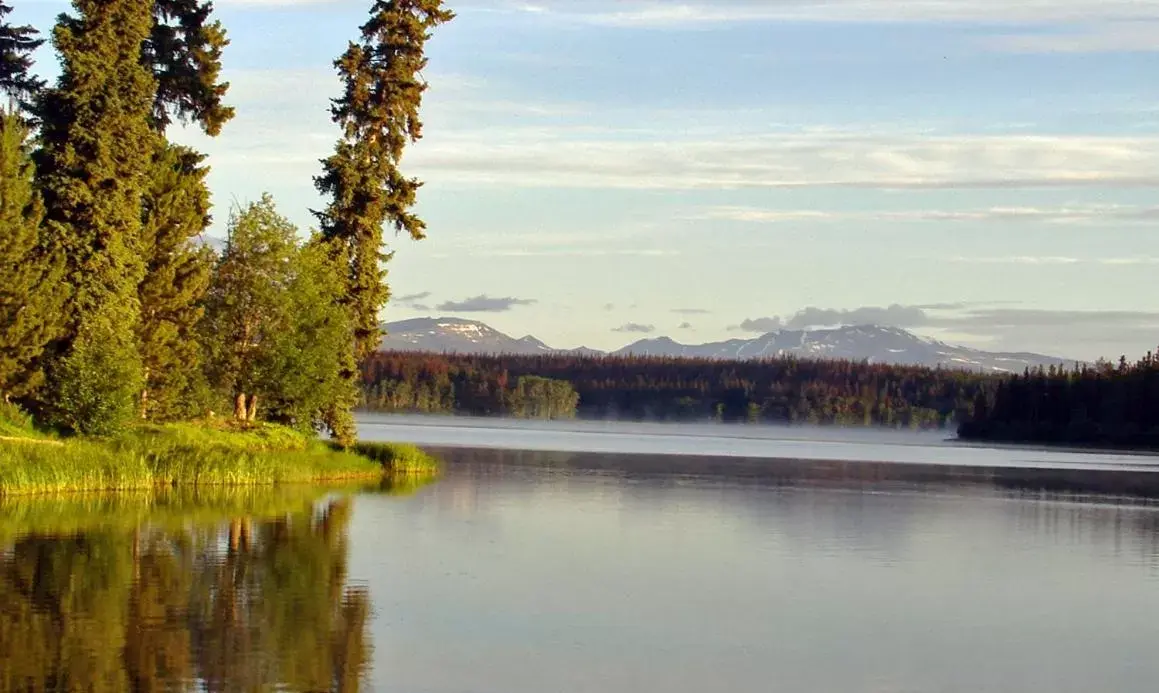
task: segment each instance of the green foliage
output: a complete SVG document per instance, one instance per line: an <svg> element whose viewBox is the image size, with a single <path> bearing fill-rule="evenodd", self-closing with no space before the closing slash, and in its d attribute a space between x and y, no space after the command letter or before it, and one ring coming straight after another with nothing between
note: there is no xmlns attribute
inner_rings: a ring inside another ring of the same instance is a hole
<svg viewBox="0 0 1159 693"><path fill-rule="evenodd" d="M257 398L262 412L268 419L310 431L327 424L345 443L350 441L353 426L349 414L357 393L342 371L350 361L348 345L349 323L337 300L344 285L323 245L314 242L299 246L296 227L277 212L271 197L265 195L260 202L249 205L231 217L228 245L216 269L208 298L203 336L210 354L209 366L210 380L218 386L223 405L240 395Z"/></svg>
<svg viewBox="0 0 1159 693"><path fill-rule="evenodd" d="M38 37L36 29L30 26L13 26L5 20L12 10L11 5L0 1L0 95L7 95L25 105L40 92L44 85L43 81L29 74L33 64L31 55L44 41Z"/></svg>
<svg viewBox="0 0 1159 693"><path fill-rule="evenodd" d="M438 460L414 445L378 442L358 442L351 447L352 451L364 457L382 464L389 475L425 475L438 474L441 465Z"/></svg>
<svg viewBox="0 0 1159 693"><path fill-rule="evenodd" d="M69 317L62 342L56 350L62 357L51 377L55 389L50 404L63 424L81 431L110 432L122 426L139 397L142 369L141 357L135 341L140 316L137 292L146 270L140 246L142 195L157 141L148 123L157 83L141 62L141 47L153 28L152 3L138 0L74 0L75 16L61 14L52 37L63 67L55 87L43 93L36 110L41 124L38 166L49 237L66 258L65 281L74 289L63 313Z"/></svg>
<svg viewBox="0 0 1159 693"><path fill-rule="evenodd" d="M516 379L515 385L506 396L508 413L518 418L557 419L575 418L579 397L570 383L562 380L556 380L535 376L522 376Z"/></svg>
<svg viewBox="0 0 1159 693"><path fill-rule="evenodd" d="M379 478L383 472L382 465L359 455L342 451L290 429L266 424L241 431L190 425L136 427L119 437L102 441L79 438L62 441L0 440L0 496L82 491L147 490L160 486L177 487L268 485L362 478Z"/></svg>
<svg viewBox="0 0 1159 693"><path fill-rule="evenodd" d="M342 267L346 288L343 299L352 319L354 356L360 360L375 351L380 339L379 312L390 297L382 264L392 256L384 251L383 227L389 225L417 240L425 237L425 224L411 211L421 182L405 177L399 169L406 143L421 139L420 105L427 86L420 75L427 62L424 51L431 30L455 17L439 0L376 0L356 42L352 42L334 65L344 83L344 93L334 101L330 112L343 132L334 154L323 162L323 174L315 179L318 190L331 201L325 211L317 213L323 237L330 243L332 253Z"/></svg>
<svg viewBox="0 0 1159 693"><path fill-rule="evenodd" d="M55 425L67 430L87 435L102 436L116 435L131 424L138 417L137 398L143 387L143 378L136 341L120 327L120 319L128 317L125 310L113 312L109 315L96 315L82 326L69 351L54 369L54 398L49 411Z"/></svg>
<svg viewBox="0 0 1159 693"><path fill-rule="evenodd" d="M16 405L12 403L0 401L0 437L18 437L39 438L40 434L36 430L32 416Z"/></svg>
<svg viewBox="0 0 1159 693"><path fill-rule="evenodd" d="M977 396L973 414L959 426L959 437L969 440L976 440L1159 449L1159 353L1149 353L1135 363L1128 363L1125 357L1116 364L1105 363L1073 369L1055 368L1033 370L1004 379Z"/></svg>
<svg viewBox="0 0 1159 693"><path fill-rule="evenodd" d="M157 86L152 115L153 123L158 131L164 132L175 117L182 122L195 122L210 136L218 136L223 125L234 117L235 110L222 102L230 84L220 82L222 50L230 43L220 22L210 20L214 7L209 0L154 0L154 23L148 40L144 45L142 60L156 76Z"/></svg>
<svg viewBox="0 0 1159 693"><path fill-rule="evenodd" d="M205 318L201 332L208 354L208 370L211 382L217 387L224 404L240 393L264 395L269 394L274 356L270 347L290 322L290 296L286 289L293 282L295 258L297 254L297 228L277 211L271 196L263 195L262 199L232 213L229 224L227 246L214 271L206 302Z"/></svg>
<svg viewBox="0 0 1159 693"><path fill-rule="evenodd" d="M342 412L350 412L358 393L342 371L349 354L348 348L349 320L337 302L344 287L334 264L322 244L310 243L298 250L292 264L294 271L285 292L289 302L288 325L276 333L270 342L269 359L270 381L277 384L267 395L269 418L310 431L328 422L340 440L349 443L353 437L353 418L339 423L335 417Z"/></svg>
<svg viewBox="0 0 1159 693"><path fill-rule="evenodd" d="M204 181L209 169L202 165L204 156L184 147L164 143L154 155L151 180L143 198L143 220L140 245L147 264L145 276L137 289L142 312L138 332L146 381L141 405L143 417L152 420L171 420L203 414L206 386L202 365L201 347L196 330L204 312L201 304L209 285L213 262L213 252L195 241L210 223L210 193Z"/></svg>
<svg viewBox="0 0 1159 693"><path fill-rule="evenodd" d="M61 305L66 295L66 288L61 281L63 266L59 255L48 247L41 228L43 208L34 187L33 168L27 145L28 130L20 116L0 110L0 326L0 399L27 397L43 383L42 355L47 344L57 336L60 326Z"/></svg>
<svg viewBox="0 0 1159 693"><path fill-rule="evenodd" d="M999 378L965 371L844 361L816 361L791 358L745 361L620 357L591 358L571 355L501 356L400 353L379 353L362 363L362 402L370 410L487 415L540 416L536 406L522 406L517 395L520 379L530 376L568 383L578 396L574 414L589 419L801 423L856 426L874 425L896 428L942 428L970 413L976 396ZM545 403L555 399L546 386L538 388ZM567 415L566 401L560 412Z"/></svg>

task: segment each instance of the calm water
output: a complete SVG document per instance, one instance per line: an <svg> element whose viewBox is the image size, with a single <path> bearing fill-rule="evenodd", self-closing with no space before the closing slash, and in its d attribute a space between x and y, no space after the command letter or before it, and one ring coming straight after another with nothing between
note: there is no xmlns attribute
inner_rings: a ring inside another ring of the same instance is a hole
<svg viewBox="0 0 1159 693"><path fill-rule="evenodd" d="M448 471L440 482L419 488L219 492L161 497L93 497L0 504L0 690L194 690L377 691L465 693L693 691L888 692L1153 692L1159 674L1159 509L1139 503L1051 498L1029 489L839 477L768 482L543 467L493 451L447 449Z"/></svg>

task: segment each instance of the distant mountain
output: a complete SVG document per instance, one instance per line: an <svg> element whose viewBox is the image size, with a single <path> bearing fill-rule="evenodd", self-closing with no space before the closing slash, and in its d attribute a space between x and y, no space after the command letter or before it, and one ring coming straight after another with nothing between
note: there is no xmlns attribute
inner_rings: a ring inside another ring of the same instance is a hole
<svg viewBox="0 0 1159 693"><path fill-rule="evenodd" d="M956 346L918 336L899 328L864 325L815 330L781 330L751 339L738 339L699 345L685 345L666 337L642 340L616 351L614 355L630 355L741 360L793 356L804 358L866 360L870 362L950 367L997 372L1020 372L1028 367L1059 365L1070 366L1075 362L1066 359L1030 353L996 353ZM593 349L555 350L533 336L513 338L481 322L456 318L421 318L386 324L381 350L532 355L558 353L597 356L605 353Z"/></svg>
<svg viewBox="0 0 1159 693"><path fill-rule="evenodd" d="M865 325L815 330L780 330L752 339L738 339L701 345L682 345L666 337L640 341L616 351L615 355L641 355L741 360L787 356L822 359L866 360L872 363L910 364L932 367L939 366L998 372L1020 372L1028 367L1058 365L1073 366L1074 361L1040 354L989 352L952 345L920 337L900 328Z"/></svg>
<svg viewBox="0 0 1159 693"><path fill-rule="evenodd" d="M384 324L386 334L380 346L380 350L507 354L540 354L554 352L551 348L532 336L515 339L481 322L456 318L420 318Z"/></svg>

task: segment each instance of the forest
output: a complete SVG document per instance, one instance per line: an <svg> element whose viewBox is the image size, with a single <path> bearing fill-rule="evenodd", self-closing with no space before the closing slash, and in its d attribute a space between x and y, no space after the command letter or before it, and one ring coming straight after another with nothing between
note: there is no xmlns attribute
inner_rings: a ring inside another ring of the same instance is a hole
<svg viewBox="0 0 1159 693"><path fill-rule="evenodd" d="M973 417L961 425L958 435L968 440L1057 444L1159 449L1159 357L1152 351L1133 364L1123 357L1117 364L1103 363L1076 369L1040 369L1004 379L977 401Z"/></svg>
<svg viewBox="0 0 1159 693"><path fill-rule="evenodd" d="M213 224L206 155L169 140L174 127L196 128L215 138L235 116L221 72L228 35L209 0L74 0L50 30L9 22L13 7L0 0L0 348L0 419L17 420L31 412L37 425L66 435L115 436L136 425L220 418L287 425L305 432L327 431L345 445L354 442L353 407L357 401L358 361L378 346L378 315L389 299L384 228L421 240L426 224L412 211L421 181L404 176L400 167L405 147L421 137L420 105L426 88L424 47L434 28L454 18L439 0L375 0L365 23L333 64L341 91L329 108L337 142L313 180L325 206L313 212L318 228L299 230L267 195L229 210L226 246L219 253L202 236ZM37 76L34 54L49 39L61 72L51 84Z"/></svg>
<svg viewBox="0 0 1159 693"><path fill-rule="evenodd" d="M385 352L372 355L362 363L362 407L372 411L481 415L528 415L511 409L510 398L516 384L530 376L569 384L576 394L575 415L581 418L669 421L704 421L872 426L921 429L946 428L968 418L978 397L997 384L998 378L964 371L846 361L817 361L789 358L748 361L695 360L646 357L595 357L568 355L502 356Z"/></svg>

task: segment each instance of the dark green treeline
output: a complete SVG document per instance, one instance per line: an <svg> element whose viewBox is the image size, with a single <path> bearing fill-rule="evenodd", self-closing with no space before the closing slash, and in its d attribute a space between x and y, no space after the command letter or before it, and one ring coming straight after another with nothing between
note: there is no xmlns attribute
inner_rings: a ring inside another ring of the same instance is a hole
<svg viewBox="0 0 1159 693"><path fill-rule="evenodd" d="M391 352L374 355L363 364L363 405L372 410L392 412L414 411L482 415L517 414L507 402L514 383L531 376L568 383L577 395L576 414L582 418L675 421L705 420L886 426L912 428L941 428L969 417L977 397L998 382L997 378L963 371L840 361L811 361L792 358L735 362L728 361L622 357L441 355Z"/></svg>
<svg viewBox="0 0 1159 693"><path fill-rule="evenodd" d="M370 594L347 581L349 499L327 504L320 513L308 506L269 520L243 520L169 530L147 526L137 529L98 529L67 534L25 534L8 546L0 545L0 690L19 691L226 691L269 689L299 692L361 690L370 662Z"/></svg>
<svg viewBox="0 0 1159 693"><path fill-rule="evenodd" d="M214 252L201 237L212 222L207 162L201 153L169 142L165 133L176 123L194 126L216 137L234 116L221 75L223 52L230 42L209 0L73 0L71 11L60 15L50 37L62 70L50 86L33 76L31 54L43 41L35 28L9 24L10 6L0 1L0 218L0 397L31 409L42 423L85 434L113 434L136 421L181 420L223 411L248 421L260 418L311 429L327 428L348 442L353 433L351 410L356 401L357 357L377 347L378 332L367 331L389 296L384 275L383 226L390 226L421 239L424 225L411 211L420 183L404 177L398 168L406 145L422 136L418 113L426 86L420 77L429 30L453 18L439 0L376 0L369 21L335 66L347 89L332 108L342 139L316 183L331 198L317 234L302 234L280 215L268 197L232 211L225 252Z"/></svg>
<svg viewBox="0 0 1159 693"><path fill-rule="evenodd" d="M1054 369L1029 371L1001 382L977 402L973 419L962 424L959 433L965 439L988 441L1091 445L1159 449L1159 356L1152 352L1133 364L1123 358L1116 364L1105 363L1078 369Z"/></svg>

